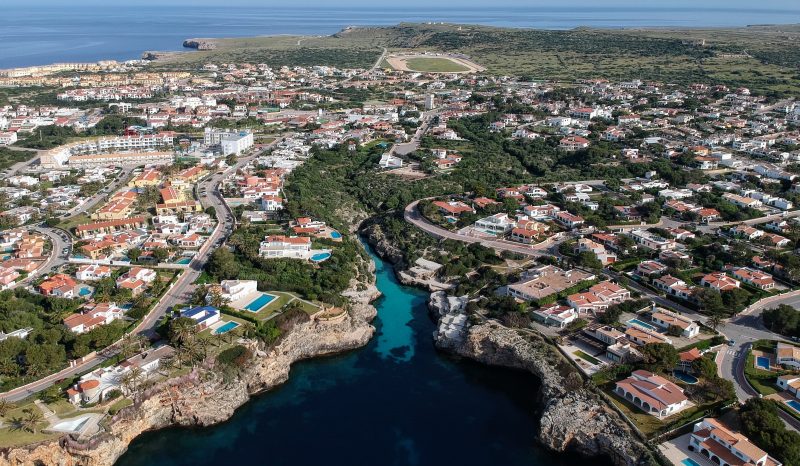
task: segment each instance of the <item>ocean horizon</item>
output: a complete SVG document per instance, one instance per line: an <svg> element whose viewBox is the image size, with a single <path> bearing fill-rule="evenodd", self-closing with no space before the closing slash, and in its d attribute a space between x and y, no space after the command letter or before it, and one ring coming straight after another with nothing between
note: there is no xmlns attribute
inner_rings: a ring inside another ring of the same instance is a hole
<svg viewBox="0 0 800 466"><path fill-rule="evenodd" d="M781 8L733 8L689 6L663 7L644 4L622 7L574 6L568 1L556 6L519 5L450 7L417 5L405 7L364 6L353 0L344 0L332 6L310 8L306 5L272 7L267 5L231 6L122 5L96 5L54 4L45 8L17 4L5 5L0 20L0 69L64 62L88 62L106 59L123 60L140 58L144 51L181 51L183 39L199 37L211 38L280 35L329 35L349 26L386 26L406 22L441 22L518 28L569 29L583 26L601 28L673 27L739 27L758 24L781 24L800 23L800 5Z"/></svg>

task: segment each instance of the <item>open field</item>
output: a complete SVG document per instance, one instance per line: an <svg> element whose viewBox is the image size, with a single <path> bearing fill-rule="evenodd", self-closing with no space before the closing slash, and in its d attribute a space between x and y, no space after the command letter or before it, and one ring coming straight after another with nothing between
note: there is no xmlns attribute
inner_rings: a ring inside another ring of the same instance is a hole
<svg viewBox="0 0 800 466"><path fill-rule="evenodd" d="M442 56L433 56L421 54L413 54L409 55L404 54L400 55L391 55L385 59L387 64L397 71L406 71L432 73L468 73L481 71L484 69L478 65L460 57Z"/></svg>
<svg viewBox="0 0 800 466"><path fill-rule="evenodd" d="M726 85L733 88L744 86L759 93L781 95L800 92L800 50L796 46L800 33L800 25L766 26L725 29L633 29L613 30L582 28L560 30L508 29L469 25L403 23L389 27L349 28L330 36L280 36L213 40L217 46L216 50L179 53L155 64L158 68L193 68L206 63L229 63L234 62L265 63L271 66L296 65L300 66L325 65L365 69L371 67L385 48L391 53L379 66L401 69L406 65L417 71L440 72L458 72L459 65L469 67L471 63L458 61L459 56L468 56L491 74L516 75L538 80L573 81L580 79L602 78L614 80L652 80L680 84L702 83ZM431 60L426 54L447 54L449 58ZM402 64L391 57L405 57Z"/></svg>

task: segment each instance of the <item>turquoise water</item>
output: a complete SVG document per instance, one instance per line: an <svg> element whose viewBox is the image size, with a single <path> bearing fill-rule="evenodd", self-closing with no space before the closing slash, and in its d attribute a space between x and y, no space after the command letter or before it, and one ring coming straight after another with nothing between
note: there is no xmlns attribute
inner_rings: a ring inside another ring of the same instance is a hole
<svg viewBox="0 0 800 466"><path fill-rule="evenodd" d="M182 265L190 264L192 260L191 258L187 257L179 259L174 263Z"/></svg>
<svg viewBox="0 0 800 466"><path fill-rule="evenodd" d="M338 231L334 231L329 235L334 239L339 239L343 236Z"/></svg>
<svg viewBox="0 0 800 466"><path fill-rule="evenodd" d="M678 379L688 384L696 384L699 380L695 377L682 371L675 370L677 371L673 371L673 375Z"/></svg>
<svg viewBox="0 0 800 466"><path fill-rule="evenodd" d="M766 370L770 370L770 359L766 357L765 357L760 356L756 357L756 366L759 368Z"/></svg>
<svg viewBox="0 0 800 466"><path fill-rule="evenodd" d="M92 289L87 286L83 286L79 288L78 294L80 297L84 297L88 296L92 294Z"/></svg>
<svg viewBox="0 0 800 466"><path fill-rule="evenodd" d="M700 466L697 462L690 458L686 458L681 462L686 466Z"/></svg>
<svg viewBox="0 0 800 466"><path fill-rule="evenodd" d="M228 322L222 326L221 326L214 331L215 334L223 334L234 329L239 326L239 324L235 322L231 321L232 322Z"/></svg>
<svg viewBox="0 0 800 466"><path fill-rule="evenodd" d="M311 260L315 262L321 262L326 260L331 257L331 253L318 253L320 254L316 254L311 257Z"/></svg>
<svg viewBox="0 0 800 466"><path fill-rule="evenodd" d="M377 303L376 336L362 349L338 356L301 362L293 365L288 382L240 407L228 422L209 428L186 429L176 428L146 433L135 441L117 466L190 466L245 465L300 466L320 464L327 466L489 466L570 466L587 462L570 454L555 454L541 448L536 440L539 381L529 374L485 366L449 357L435 350L431 337L434 327L426 307L427 294L398 284L390 267L377 259L379 289L385 294ZM593 466L607 466L607 460L592 460Z"/></svg>
<svg viewBox="0 0 800 466"><path fill-rule="evenodd" d="M257 312L276 298L275 296L265 294L261 294L261 295L245 307L246 310L253 312Z"/></svg>
<svg viewBox="0 0 800 466"><path fill-rule="evenodd" d="M627 322L630 324L636 324L647 329L653 330L654 331L658 331L657 327L654 326L648 323L642 321L638 319L632 319Z"/></svg>
<svg viewBox="0 0 800 466"><path fill-rule="evenodd" d="M790 400L785 403L788 405L798 412L799 414L800 412L800 402L799 402L795 400Z"/></svg>

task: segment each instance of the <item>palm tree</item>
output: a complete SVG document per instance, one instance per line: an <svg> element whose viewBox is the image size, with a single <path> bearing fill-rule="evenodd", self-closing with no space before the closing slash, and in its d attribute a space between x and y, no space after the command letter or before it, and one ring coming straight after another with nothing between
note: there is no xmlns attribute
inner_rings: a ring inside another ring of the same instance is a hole
<svg viewBox="0 0 800 466"><path fill-rule="evenodd" d="M166 376L172 369L176 367L177 360L175 356L170 356L172 357L167 357L160 360L159 365L159 373Z"/></svg>
<svg viewBox="0 0 800 466"><path fill-rule="evenodd" d="M210 338L198 338L196 341L198 354L201 355L203 360L207 356L209 347L212 343Z"/></svg>
<svg viewBox="0 0 800 466"><path fill-rule="evenodd" d="M220 308L229 303L231 301L226 298L220 293L219 289L213 288L209 294L210 301L210 305L216 308Z"/></svg>
<svg viewBox="0 0 800 466"><path fill-rule="evenodd" d="M137 366L133 366L128 372L124 374L121 380L121 385L125 392L135 397L138 392L144 377L144 371Z"/></svg>
<svg viewBox="0 0 800 466"><path fill-rule="evenodd" d="M223 342L225 342L227 339L226 335L232 332L228 331L230 332L219 333L215 333L213 334L214 340L216 346L222 346Z"/></svg>
<svg viewBox="0 0 800 466"><path fill-rule="evenodd" d="M179 345L185 344L193 338L195 334L195 322L190 319L179 318L172 322L170 330L176 341Z"/></svg>
<svg viewBox="0 0 800 466"><path fill-rule="evenodd" d="M14 407L14 405L5 399L0 399L0 417L5 417Z"/></svg>
<svg viewBox="0 0 800 466"><path fill-rule="evenodd" d="M37 433L39 424L44 420L43 416L41 412L38 408L29 408L25 410L25 416L20 419L22 428L31 432L35 434Z"/></svg>
<svg viewBox="0 0 800 466"><path fill-rule="evenodd" d="M716 312L713 312L709 317L707 322L710 327L714 330L716 331L717 327L722 324L722 317L720 313Z"/></svg>

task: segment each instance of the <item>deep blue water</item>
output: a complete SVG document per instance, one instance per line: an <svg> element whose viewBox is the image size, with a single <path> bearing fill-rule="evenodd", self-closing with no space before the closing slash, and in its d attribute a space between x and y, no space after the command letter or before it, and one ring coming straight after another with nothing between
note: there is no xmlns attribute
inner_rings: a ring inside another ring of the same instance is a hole
<svg viewBox="0 0 800 466"><path fill-rule="evenodd" d="M538 380L528 374L483 366L446 357L435 350L431 337L434 326L427 313L425 293L398 284L389 266L375 257L379 289L385 294L378 302L377 336L364 348L341 356L302 362L293 366L289 381L281 387L259 396L244 406L226 423L203 429L171 429L145 434L134 442L117 466L289 465L364 466L414 465L423 466L535 465L562 466L580 464L575 457L547 452L537 445L535 439Z"/></svg>
<svg viewBox="0 0 800 466"><path fill-rule="evenodd" d="M620 0L612 6L600 1L593 3L580 0L563 0L559 2L500 0L483 4L462 1L432 2L426 6L401 2L372 2L367 6L356 0L332 0L322 7L312 7L302 1L284 2L265 0L250 6L235 5L194 5L189 0L182 6L166 0L161 5L113 0L87 5L79 0L58 2L42 6L39 0L0 0L0 68L64 62L139 58L144 50L179 50L184 39L194 37L225 37L285 34L331 34L349 25L389 25L404 21L418 22L439 21L500 26L562 29L580 26L611 27L664 26L742 26L751 24L800 22L800 3L787 1L750 4L743 2L725 4L705 2L683 3L673 7L674 2L653 2L642 0Z"/></svg>

